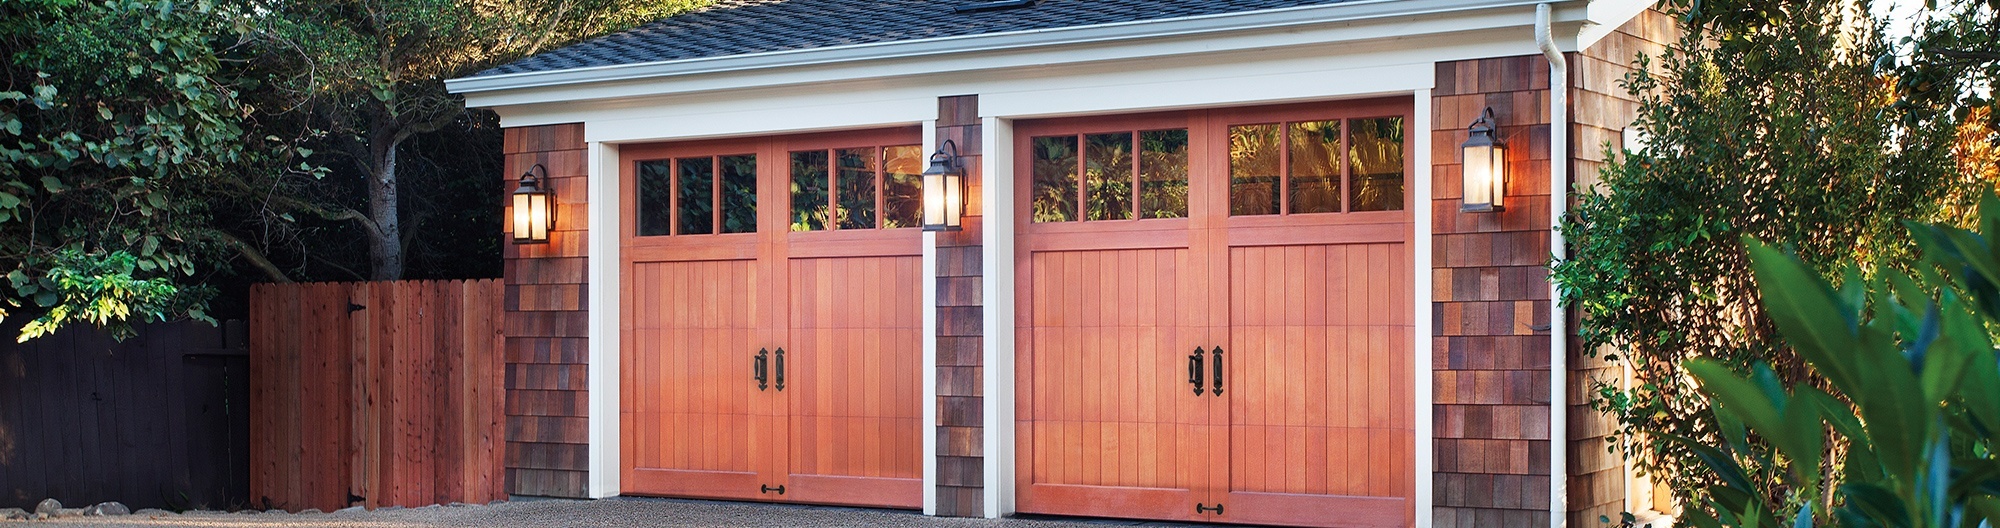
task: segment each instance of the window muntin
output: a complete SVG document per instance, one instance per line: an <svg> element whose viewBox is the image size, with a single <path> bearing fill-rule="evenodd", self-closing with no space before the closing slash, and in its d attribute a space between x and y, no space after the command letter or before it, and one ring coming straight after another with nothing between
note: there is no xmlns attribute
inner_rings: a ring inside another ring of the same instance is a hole
<svg viewBox="0 0 2000 528"><path fill-rule="evenodd" d="M919 145L894 145L796 151L790 153L791 231L809 231L915 227L921 224L921 175L926 160Z"/></svg>
<svg viewBox="0 0 2000 528"><path fill-rule="evenodd" d="M1186 217L1187 213L1188 133L1187 129L1172 129L1035 137L1031 141L1033 151L1031 219L1035 222L1066 222L1080 219L1091 221Z"/></svg>
<svg viewBox="0 0 2000 528"><path fill-rule="evenodd" d="M727 155L640 161L637 165L637 232L639 236L715 234L719 223L721 233L750 233L756 231L756 159L754 155Z"/></svg>
<svg viewBox="0 0 2000 528"><path fill-rule="evenodd" d="M1403 117L1386 117L1239 125L1229 126L1230 214L1236 216L1403 210L1404 186Z"/></svg>

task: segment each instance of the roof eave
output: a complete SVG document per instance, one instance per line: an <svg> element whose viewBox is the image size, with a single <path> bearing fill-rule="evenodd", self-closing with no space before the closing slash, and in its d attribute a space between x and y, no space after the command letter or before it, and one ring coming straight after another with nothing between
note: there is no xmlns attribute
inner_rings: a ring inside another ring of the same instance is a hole
<svg viewBox="0 0 2000 528"><path fill-rule="evenodd" d="M1223 32L1278 29L1329 23L1363 23L1405 17L1530 6L1543 3L1564 4L1583 0L1365 0L1334 4L1097 25L842 46L619 65L460 78L445 81L451 93L468 94L706 74L912 58L1076 44L1098 43Z"/></svg>

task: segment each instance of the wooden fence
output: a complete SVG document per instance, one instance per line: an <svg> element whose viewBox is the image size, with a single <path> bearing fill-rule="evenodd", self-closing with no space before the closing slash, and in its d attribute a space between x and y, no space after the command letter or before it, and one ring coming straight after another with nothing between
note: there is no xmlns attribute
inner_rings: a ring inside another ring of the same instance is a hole
<svg viewBox="0 0 2000 528"><path fill-rule="evenodd" d="M243 321L230 321L218 326L195 322L140 324L137 336L118 342L89 326L73 326L23 344L13 339L30 314L17 313L0 327L0 507L32 508L40 499L54 498L73 508L105 501L119 501L131 507L224 509L247 504L247 357Z"/></svg>
<svg viewBox="0 0 2000 528"><path fill-rule="evenodd" d="M258 285L252 289L250 331L251 500L260 507L296 510L315 508L328 511L352 505L412 507L453 502L482 503L504 498L504 443L503 286L498 280Z"/></svg>

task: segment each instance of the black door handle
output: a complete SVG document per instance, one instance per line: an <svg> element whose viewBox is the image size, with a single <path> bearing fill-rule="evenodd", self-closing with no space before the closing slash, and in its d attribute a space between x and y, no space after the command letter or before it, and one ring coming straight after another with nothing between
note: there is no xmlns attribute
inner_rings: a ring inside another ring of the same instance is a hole
<svg viewBox="0 0 2000 528"><path fill-rule="evenodd" d="M1201 395L1204 389L1203 385L1204 381L1203 371L1204 365L1203 356L1205 352L1201 348L1197 347L1189 357L1189 381L1193 387L1193 391L1195 395Z"/></svg>
<svg viewBox="0 0 2000 528"><path fill-rule="evenodd" d="M1223 394L1224 381L1225 377L1223 349L1218 346L1213 349L1213 377L1212 394L1219 395ZM1217 506L1219 514L1220 504Z"/></svg>
<svg viewBox="0 0 2000 528"><path fill-rule="evenodd" d="M760 391L766 390L768 386L767 382L768 368L768 349L761 349L753 360L753 376L757 383Z"/></svg>
<svg viewBox="0 0 2000 528"><path fill-rule="evenodd" d="M776 380L775 387L779 392L785 389L786 370L785 350L781 347L776 350Z"/></svg>
<svg viewBox="0 0 2000 528"><path fill-rule="evenodd" d="M1223 505L1219 503L1211 508L1206 506L1202 503L1198 503L1196 510L1197 514L1202 514L1212 512L1218 515L1224 513Z"/></svg>
<svg viewBox="0 0 2000 528"><path fill-rule="evenodd" d="M785 494L785 486L781 485L774 488L767 485L760 485L761 492L767 494L774 491L778 494L781 495Z"/></svg>

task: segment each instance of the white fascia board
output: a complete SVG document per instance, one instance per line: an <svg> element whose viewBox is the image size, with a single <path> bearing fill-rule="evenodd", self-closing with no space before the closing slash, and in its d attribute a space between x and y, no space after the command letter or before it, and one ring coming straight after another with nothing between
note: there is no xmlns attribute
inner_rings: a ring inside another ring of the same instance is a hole
<svg viewBox="0 0 2000 528"><path fill-rule="evenodd" d="M1542 2L1527 0L1373 0L1328 5L1104 25L825 48L653 63L454 79L446 82L450 91L466 95L469 107L492 107L811 84L983 70L1010 69L1145 58L1158 59L1191 54L1334 43L1348 43L1506 29L1507 40L1530 40L1533 7ZM1556 25L1581 25L1587 22L1587 6L1579 0L1557 0Z"/></svg>
<svg viewBox="0 0 2000 528"><path fill-rule="evenodd" d="M497 107L504 127L584 122L587 141L629 143L910 125L934 118L937 95L980 93L982 115L1009 119L1335 99L1406 93L1434 86L1435 62L1537 53L1532 39L1507 39L1504 30L1356 43L1332 43L1276 49L1242 50L1159 59L1059 65L909 77L892 83L875 80L605 100L546 103Z"/></svg>
<svg viewBox="0 0 2000 528"><path fill-rule="evenodd" d="M1576 50L1587 49L1654 5L1657 0L1590 0L1586 12L1586 21L1578 33L1577 40L1574 45Z"/></svg>

